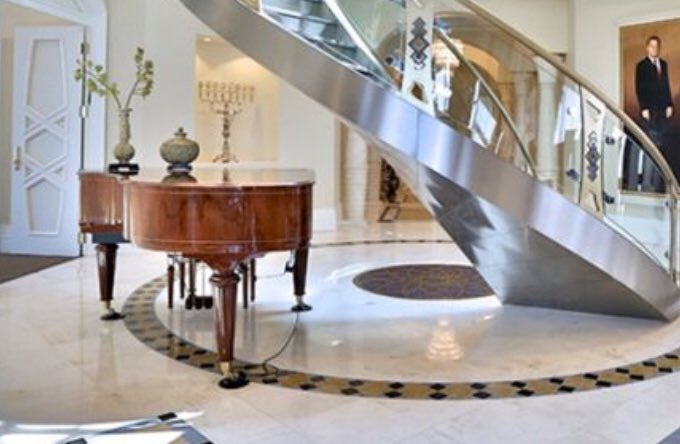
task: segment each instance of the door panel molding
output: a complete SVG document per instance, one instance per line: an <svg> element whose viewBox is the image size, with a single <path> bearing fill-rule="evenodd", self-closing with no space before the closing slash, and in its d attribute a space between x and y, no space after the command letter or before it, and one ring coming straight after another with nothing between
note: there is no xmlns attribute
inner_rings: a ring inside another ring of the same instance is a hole
<svg viewBox="0 0 680 444"><path fill-rule="evenodd" d="M17 253L76 256L80 252L77 241L78 193L76 176L81 164L81 122L79 111L81 100L81 87L71 76L75 69L84 35L84 28L77 26L62 27L35 27L17 28L15 33L14 92L12 123L12 146L19 152L20 163L12 171L12 216L11 235L3 243L3 251Z"/></svg>

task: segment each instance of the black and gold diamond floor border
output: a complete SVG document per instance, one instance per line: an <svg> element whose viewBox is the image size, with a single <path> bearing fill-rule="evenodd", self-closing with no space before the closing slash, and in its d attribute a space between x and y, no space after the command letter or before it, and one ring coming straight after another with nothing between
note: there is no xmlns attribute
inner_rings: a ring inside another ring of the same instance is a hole
<svg viewBox="0 0 680 444"><path fill-rule="evenodd" d="M621 386L651 379L680 371L680 348L665 354L632 364L594 372L537 379L484 382L477 381L424 383L401 381L385 381L345 378L280 369L276 374L264 375L259 366L246 362L236 363L248 373L251 382L299 390L348 396L419 400L485 400L507 398L524 398L582 392ZM156 298L166 287L165 276L154 279L135 290L126 301L124 307L125 325L134 336L149 347L173 359L200 369L218 373L216 353L193 344L169 331L156 314L154 306ZM339 244L324 244L319 247L393 243L389 241L347 242ZM432 241L411 241L418 243L427 243ZM411 243L399 240L395 243Z"/></svg>

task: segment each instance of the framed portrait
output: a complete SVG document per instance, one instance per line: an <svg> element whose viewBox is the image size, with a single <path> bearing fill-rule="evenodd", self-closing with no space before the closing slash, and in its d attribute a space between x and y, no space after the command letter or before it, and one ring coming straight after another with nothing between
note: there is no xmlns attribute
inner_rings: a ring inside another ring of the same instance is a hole
<svg viewBox="0 0 680 444"><path fill-rule="evenodd" d="M620 27L621 93L623 109L650 137L659 148L675 173L676 177L680 176L680 39L680 18ZM657 168L652 161L633 144L629 143L624 151L622 162L622 189L630 192L661 193L665 191L665 186Z"/></svg>

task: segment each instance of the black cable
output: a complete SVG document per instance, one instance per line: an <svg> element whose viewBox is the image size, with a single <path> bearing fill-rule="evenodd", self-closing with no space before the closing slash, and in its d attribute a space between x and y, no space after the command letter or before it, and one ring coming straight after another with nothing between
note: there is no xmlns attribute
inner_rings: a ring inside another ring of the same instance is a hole
<svg viewBox="0 0 680 444"><path fill-rule="evenodd" d="M300 312L296 312L295 320L292 328L288 336L280 348L275 353L261 361L261 363L248 366L247 370L249 375L257 377L266 377L273 374L278 375L280 371L277 367L269 363L279 357L287 348L290 344L298 328L300 320ZM292 268L290 265L290 259L286 263L283 272L273 275L266 275L257 277L258 280L265 279L272 279L282 277L288 273L292 272ZM251 371L258 368L262 369L262 373L256 373ZM269 371L270 366L274 371Z"/></svg>
<svg viewBox="0 0 680 444"><path fill-rule="evenodd" d="M275 366L269 363L279 357L289 346L299 326L300 318L300 312L297 312L293 326L288 336L280 348L272 355L264 359L261 363L252 365L247 368L249 375L259 377L266 377L272 375L279 375L280 370ZM251 371L258 368L261 369L263 373L256 373ZM269 372L269 368L273 368L273 371Z"/></svg>

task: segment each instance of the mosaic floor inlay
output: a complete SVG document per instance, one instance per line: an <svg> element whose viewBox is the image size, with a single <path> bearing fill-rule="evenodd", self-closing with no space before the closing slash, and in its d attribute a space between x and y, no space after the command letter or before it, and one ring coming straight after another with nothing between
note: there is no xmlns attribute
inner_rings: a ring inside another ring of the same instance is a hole
<svg viewBox="0 0 680 444"><path fill-rule="evenodd" d="M465 266L430 264L422 264L420 265L407 265L379 268L361 273L354 278L353 283L358 287L369 292L392 297L417 300L445 300L468 299L493 295L493 291L474 268Z"/></svg>
<svg viewBox="0 0 680 444"><path fill-rule="evenodd" d="M676 349L665 354L630 364L594 372L534 379L501 381L437 382L384 381L354 378L346 378L275 368L270 363L265 370L259 363L241 362L236 363L247 372L252 382L300 390L348 396L409 399L455 400L517 398L574 393L609 388L651 379L680 371L680 349ZM217 373L217 356L215 352L193 344L167 329L155 312L155 300L166 288L166 277L159 277L138 288L126 301L124 307L125 325L134 336L148 346L170 358L201 369ZM403 243L412 241L395 241L347 242L336 244L323 244L315 247L325 247L366 244ZM431 241L413 241L419 243L426 243ZM434 241L441 244L446 241Z"/></svg>

